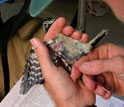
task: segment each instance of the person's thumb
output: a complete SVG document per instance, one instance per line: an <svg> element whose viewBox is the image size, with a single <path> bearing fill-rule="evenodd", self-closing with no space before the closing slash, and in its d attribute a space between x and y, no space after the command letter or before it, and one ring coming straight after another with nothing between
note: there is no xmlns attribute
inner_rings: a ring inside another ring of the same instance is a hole
<svg viewBox="0 0 124 107"><path fill-rule="evenodd" d="M102 73L110 71L111 72L115 73L116 74L120 74L124 72L124 57L118 56L114 57L110 59L102 60L97 60L83 63L79 68L80 72L84 73L85 74L93 75L97 75Z"/></svg>
<svg viewBox="0 0 124 107"><path fill-rule="evenodd" d="M50 78L51 74L52 73L56 70L51 70L55 68L53 62L52 62L50 57L49 54L48 50L44 44L37 38L33 38L31 41L31 43L35 49L35 51L37 55L37 57L41 67L43 76L46 78ZM48 72L45 72L46 71Z"/></svg>

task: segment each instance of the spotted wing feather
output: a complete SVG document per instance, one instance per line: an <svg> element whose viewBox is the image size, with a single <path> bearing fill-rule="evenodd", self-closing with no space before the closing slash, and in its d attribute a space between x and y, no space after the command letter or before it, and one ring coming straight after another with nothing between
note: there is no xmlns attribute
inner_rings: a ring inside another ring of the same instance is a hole
<svg viewBox="0 0 124 107"><path fill-rule="evenodd" d="M29 89L35 84L42 84L44 81L40 67L40 65L37 58L36 54L34 50L34 49L33 47L30 51L26 62L27 62L25 66L24 73L22 79L21 89L20 93L25 94L27 92L28 92Z"/></svg>

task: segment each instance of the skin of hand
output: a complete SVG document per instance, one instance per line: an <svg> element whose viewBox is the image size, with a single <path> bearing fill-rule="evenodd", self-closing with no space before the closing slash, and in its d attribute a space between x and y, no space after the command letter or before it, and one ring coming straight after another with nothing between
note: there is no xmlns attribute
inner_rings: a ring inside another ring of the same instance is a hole
<svg viewBox="0 0 124 107"><path fill-rule="evenodd" d="M110 72L108 72L104 71L106 73L103 73L102 74L103 71L99 72L99 74L100 75L95 76L95 79L98 83L97 85L95 81L94 82L94 76L91 76L87 75L88 73L83 74L83 80L85 83L85 84L89 90L94 90L95 93L101 95L103 98L108 99L111 95L112 94L110 93L115 93L122 96L122 95L124 96L123 88L124 86L123 79L123 75L124 74L120 75L122 72L124 70L120 71L116 70L116 74L114 70ZM105 44L107 45L103 45L96 49L104 52L104 53L100 52L108 58L109 61L112 58L111 62L115 57L114 63L115 62L114 64L118 63L120 64L119 67L116 65L110 66L111 68L115 69L115 67L121 69L123 69L123 58L123 53L122 53L124 49L111 44ZM124 22L124 14L123 16L124 10L124 0L114 0L114 3L113 0L102 0L105 2L109 5L115 14L118 19L123 22ZM97 55L99 56L99 54L95 54L93 55L95 56L90 55L94 58L89 57L91 58L87 59L86 57L82 58L82 60L78 61L73 68L71 76L74 80L78 78L81 74L80 72L74 72L75 71L79 71L79 66L85 62L86 61L96 60L100 60L100 63L107 59L103 57L100 57L96 58ZM97 67L93 69L96 70L98 67L99 69L99 62L98 65L93 66L95 67ZM111 91L111 92L106 91L105 87L106 88ZM94 75L98 74L98 71L96 74L89 73L89 74ZM111 57L107 57L108 53ZM85 69L84 71L82 70L81 72L85 72ZM106 52L109 50L110 53ZM105 49L106 49L106 51L102 51ZM122 56L120 56L120 52L122 55ZM102 48L103 48L103 50L99 49ZM89 84L86 82L89 81ZM112 53L115 52L116 54ZM109 47L112 46L111 48ZM113 50L114 48L114 52ZM89 54L88 56L90 56ZM95 62L94 64L96 64ZM109 63L108 66L109 67ZM119 72L120 74L118 74ZM94 59L95 58L97 59Z"/></svg>
<svg viewBox="0 0 124 107"><path fill-rule="evenodd" d="M124 96L124 48L122 48L118 46L111 44L105 44L101 45L96 48L90 53L78 60L74 65L72 69L72 71L71 76L73 80L74 80L78 79L81 75L82 73L86 75L83 75L83 78L82 78L85 85L89 90L93 91L97 94L101 96L106 99L110 97L112 93L122 96ZM104 87L111 92L111 93L110 93L103 88Z"/></svg>
<svg viewBox="0 0 124 107"><path fill-rule="evenodd" d="M124 14L123 16L124 10L124 0L102 0L105 2L110 6L116 16L120 21L124 22Z"/></svg>
<svg viewBox="0 0 124 107"><path fill-rule="evenodd" d="M103 1L109 5L117 18L121 21L124 22L124 14L123 16L124 10L124 0L99 0L101 3ZM88 2L93 1L99 1L97 0L87 0Z"/></svg>
<svg viewBox="0 0 124 107"><path fill-rule="evenodd" d="M39 39L35 38L34 37L31 41L31 42L35 49L42 71L43 77L45 78L45 82L44 85L47 90L54 100L57 106L58 107L74 107L89 106L95 104L95 94L87 89L85 86L78 84L82 84L81 81L75 82L72 80L70 76L61 66L57 67L54 65L50 58L49 53L46 47ZM48 32L45 36L44 41L49 41L50 39L55 38L58 33L61 32L67 35L67 36L71 35L71 37L75 39L79 39L83 41L83 42L87 42L89 40L87 34L83 34L83 35L79 32L74 30L73 28L69 26L65 26L66 22L67 21L63 18L58 18L50 28Z"/></svg>

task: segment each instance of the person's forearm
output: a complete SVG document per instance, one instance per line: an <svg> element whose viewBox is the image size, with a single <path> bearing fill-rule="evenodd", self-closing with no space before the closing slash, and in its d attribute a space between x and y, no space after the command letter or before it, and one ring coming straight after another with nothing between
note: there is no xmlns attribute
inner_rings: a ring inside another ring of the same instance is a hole
<svg viewBox="0 0 124 107"><path fill-rule="evenodd" d="M124 10L124 0L102 0L105 2L109 5L115 14L118 18L119 19L123 22L124 22L124 14L123 16Z"/></svg>
<svg viewBox="0 0 124 107"><path fill-rule="evenodd" d="M116 6L121 4L124 5L124 0L102 0L105 2L110 6L112 6L116 5Z"/></svg>

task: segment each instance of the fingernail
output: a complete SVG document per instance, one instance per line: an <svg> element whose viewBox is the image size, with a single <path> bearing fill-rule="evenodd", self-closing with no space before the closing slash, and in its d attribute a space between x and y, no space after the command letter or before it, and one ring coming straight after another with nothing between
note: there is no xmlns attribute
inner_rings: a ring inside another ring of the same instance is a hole
<svg viewBox="0 0 124 107"><path fill-rule="evenodd" d="M70 76L72 79L72 80L76 82L75 76L76 75L72 72Z"/></svg>
<svg viewBox="0 0 124 107"><path fill-rule="evenodd" d="M38 47L38 43L35 39L31 39L30 41L34 48L37 48Z"/></svg>
<svg viewBox="0 0 124 107"><path fill-rule="evenodd" d="M71 74L71 77L74 81L77 80L80 74L79 70L74 66L73 66ZM77 76L78 76L78 77L77 78Z"/></svg>
<svg viewBox="0 0 124 107"><path fill-rule="evenodd" d="M70 75L73 80L75 80L75 74L76 70L75 67L72 67L71 75Z"/></svg>
<svg viewBox="0 0 124 107"><path fill-rule="evenodd" d="M86 73L86 71L89 72L90 72L90 68L88 64L84 63L86 64L82 64L79 69L81 70L79 71L85 71Z"/></svg>

